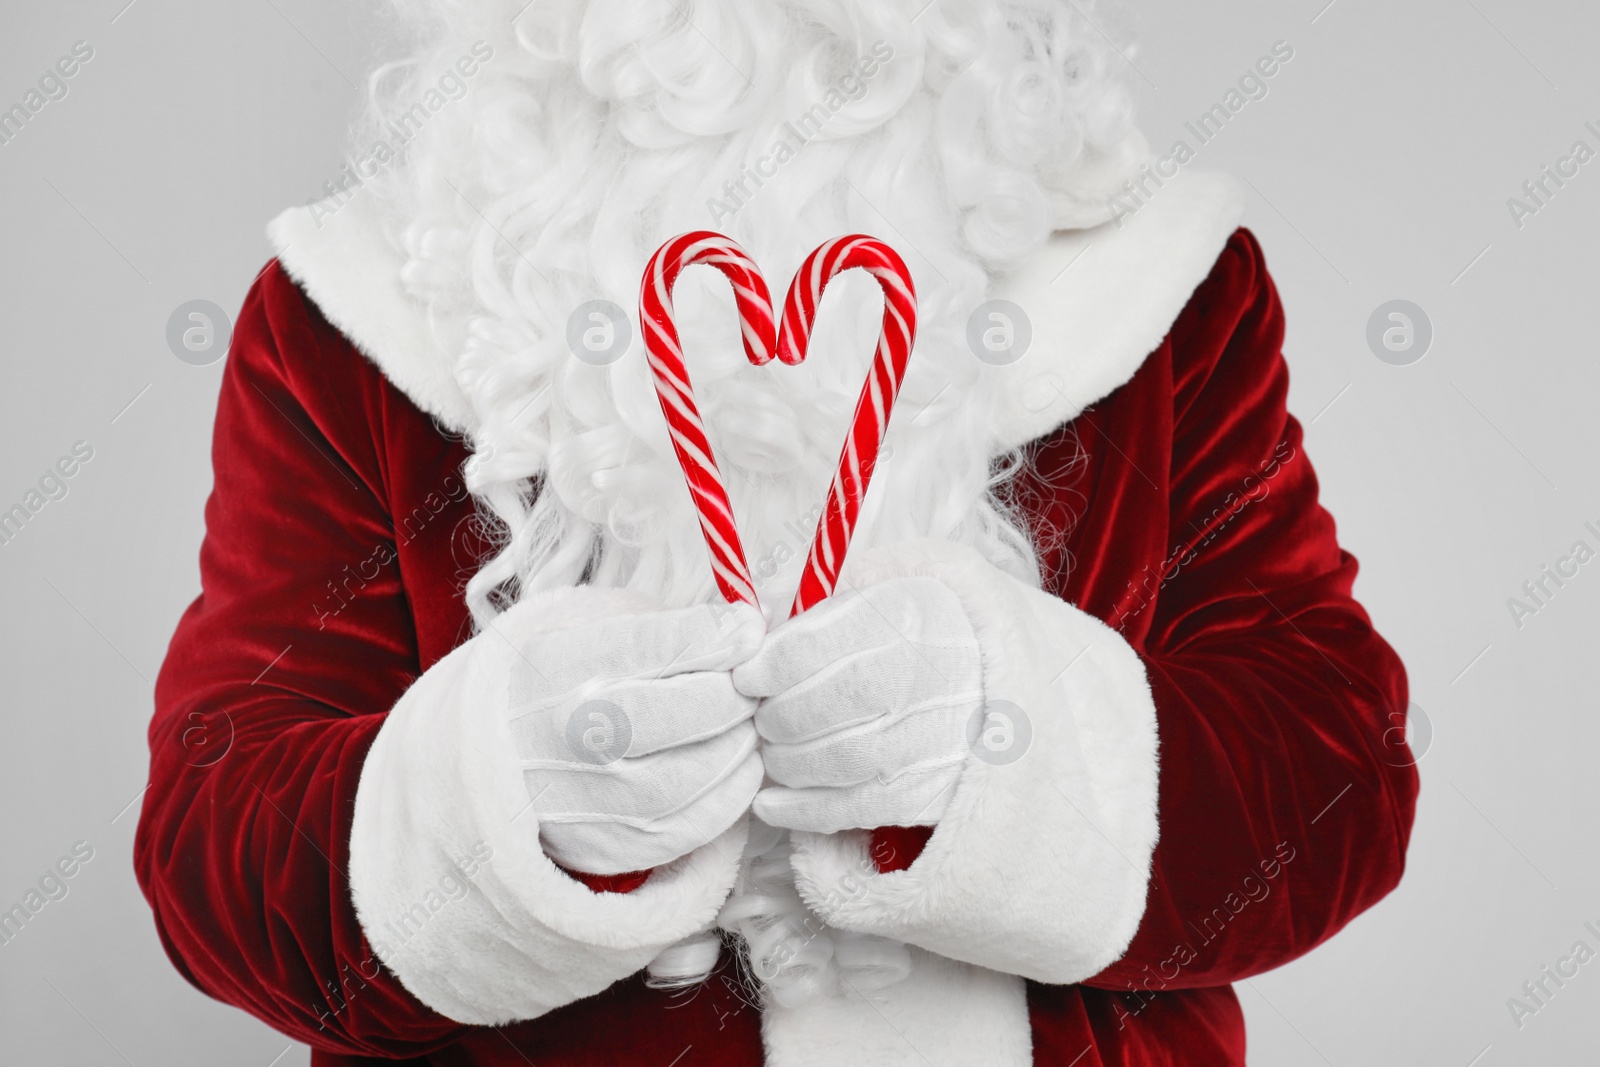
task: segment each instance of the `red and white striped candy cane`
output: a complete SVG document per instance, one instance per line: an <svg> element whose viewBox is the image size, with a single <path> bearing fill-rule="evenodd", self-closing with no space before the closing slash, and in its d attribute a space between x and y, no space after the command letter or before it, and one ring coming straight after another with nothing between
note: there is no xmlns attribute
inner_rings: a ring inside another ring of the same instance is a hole
<svg viewBox="0 0 1600 1067"><path fill-rule="evenodd" d="M864 383L792 609L792 618L833 593L913 347L916 327L916 298L912 277L902 258L885 243L864 234L841 236L822 245L810 255L795 276L787 296L778 345L778 359L796 365L806 358L811 331L823 290L834 275L852 268L865 269L883 288L885 305L875 358Z"/></svg>
<svg viewBox="0 0 1600 1067"><path fill-rule="evenodd" d="M757 366L777 357L790 366L804 361L822 291L835 274L859 267L875 276L883 290L886 302L875 358L864 383L791 612L799 614L833 593L907 366L915 335L916 299L911 275L902 258L885 243L866 235L849 235L824 243L808 257L790 286L781 331L776 339L769 293L760 271L735 241L710 231L694 231L669 240L652 257L641 284L640 316L648 357L673 443L697 509L719 588L726 601L759 605L731 506L695 401L673 316L672 287L682 268L700 262L717 267L732 280L740 313L745 355Z"/></svg>
<svg viewBox="0 0 1600 1067"><path fill-rule="evenodd" d="M792 365L806 359L811 330L824 287L839 272L858 267L871 273L883 289L885 306L876 354L860 396L790 615L794 617L833 593L908 363L916 332L916 297L912 276L902 258L887 244L859 233L834 239L815 250L794 277L786 301L778 347L779 360ZM917 853L928 838L921 828L881 827L872 832L870 853L879 872L897 870L896 856Z"/></svg>
<svg viewBox="0 0 1600 1067"><path fill-rule="evenodd" d="M718 268L732 283L740 316L745 355L758 366L772 360L776 345L774 316L769 290L758 267L735 241L712 231L693 231L668 240L653 256L641 281L640 322L648 358L673 444L693 497L719 589L729 603L742 601L759 606L726 488L714 458L693 393L674 318L672 290L678 274L689 265L704 264Z"/></svg>

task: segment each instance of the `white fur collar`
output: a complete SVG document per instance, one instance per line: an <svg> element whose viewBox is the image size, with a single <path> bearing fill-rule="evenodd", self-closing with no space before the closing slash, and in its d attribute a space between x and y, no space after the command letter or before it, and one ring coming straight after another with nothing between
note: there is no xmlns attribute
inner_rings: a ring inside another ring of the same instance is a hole
<svg viewBox="0 0 1600 1067"><path fill-rule="evenodd" d="M1050 432L1129 380L1165 335L1196 287L1204 280L1242 215L1242 198L1233 180L1215 173L1191 173L1169 183L1132 216L1091 229L1059 232L1015 273L997 282L991 296L1023 307L1032 325L1032 344L1020 361L992 369L1005 382L992 448L998 454ZM271 222L267 233L283 267L334 324L412 401L452 431L465 432L471 423L467 402L451 375L450 354L436 342L423 306L404 292L399 279L400 257L381 233L367 198L358 195L331 215L324 205L320 225L310 206L288 209Z"/></svg>

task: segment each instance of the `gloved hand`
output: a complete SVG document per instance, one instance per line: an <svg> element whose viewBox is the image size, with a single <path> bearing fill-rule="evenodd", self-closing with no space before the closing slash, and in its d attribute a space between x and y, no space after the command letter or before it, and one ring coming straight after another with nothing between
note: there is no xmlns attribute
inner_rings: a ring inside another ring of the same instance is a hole
<svg viewBox="0 0 1600 1067"><path fill-rule="evenodd" d="M755 655L733 669L733 684L742 695L764 698L755 715L767 775L779 784L762 790L755 799L754 813L770 825L821 833L893 825L936 825L948 804L968 753L967 725L984 700L980 644L955 592L933 577L901 577L853 590L848 587L770 632Z"/></svg>
<svg viewBox="0 0 1600 1067"><path fill-rule="evenodd" d="M452 1020L479 1026L529 1019L595 994L655 963L669 948L700 944L737 880L750 803L763 778L750 700L733 690L728 670L753 654L763 635L762 617L754 609L719 606L669 610L645 596L616 589L578 587L546 590L525 598L426 670L385 716L362 766L351 823L348 871L354 907L375 953L421 1001ZM563 871L608 875L653 868L650 877L628 891L604 891ZM449 890L449 904L419 908Z"/></svg>
<svg viewBox="0 0 1600 1067"><path fill-rule="evenodd" d="M546 855L570 870L603 875L643 870L663 865L720 836L747 811L764 775L752 717L757 701L735 690L728 671L751 657L765 633L761 613L746 605L707 605L666 611L636 597L638 612L612 615L563 629L546 629L525 639L511 661L508 716L512 748Z"/></svg>

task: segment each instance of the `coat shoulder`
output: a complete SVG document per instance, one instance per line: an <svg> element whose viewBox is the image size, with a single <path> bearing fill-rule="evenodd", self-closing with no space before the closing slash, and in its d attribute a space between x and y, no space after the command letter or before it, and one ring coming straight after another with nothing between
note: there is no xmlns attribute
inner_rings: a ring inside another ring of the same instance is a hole
<svg viewBox="0 0 1600 1067"><path fill-rule="evenodd" d="M1203 282L1196 288L1165 340L1171 357L1174 415L1180 423L1205 393L1214 396L1221 391L1252 393L1263 387L1287 387L1287 367L1282 356L1284 314L1278 291L1268 270L1260 243L1248 229L1235 229Z"/></svg>

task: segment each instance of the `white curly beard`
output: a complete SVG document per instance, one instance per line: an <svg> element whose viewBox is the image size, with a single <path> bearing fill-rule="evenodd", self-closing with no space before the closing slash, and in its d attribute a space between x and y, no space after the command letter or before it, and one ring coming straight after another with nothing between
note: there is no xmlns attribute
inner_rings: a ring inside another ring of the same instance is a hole
<svg viewBox="0 0 1600 1067"><path fill-rule="evenodd" d="M454 375L471 406L469 487L505 539L468 586L468 603L479 626L524 594L583 581L630 588L675 605L715 595L705 546L655 398L636 323L627 353L605 367L575 359L566 339L572 311L599 298L634 313L641 271L656 246L683 230L715 228L737 239L762 267L779 302L797 265L820 242L846 232L869 232L893 244L911 266L920 296L918 342L856 536L857 547L930 537L971 545L1002 569L1037 582L1029 536L993 495L1008 466L993 463L992 382L967 344L968 320L998 273L1041 245L1053 229L1103 222L1107 197L1136 167L1144 152L1112 51L1068 4L1047 0L705 0L677 5L651 0L541 0L517 15L525 0L414 0L401 6L424 43L409 63L376 80L373 109L357 142L369 143L480 39L491 55L406 146L404 158L369 183L405 263L404 286L428 306L436 337L457 354ZM763 603L780 612L790 601L876 338L881 301L876 283L854 271L829 287L805 366L754 368L744 363L727 282L710 270L689 270L679 282L676 305L688 363ZM851 935L831 930L789 949L800 962L763 977L781 998L828 990L841 957L891 981L904 947L872 939L842 952ZM733 902L735 925L765 959L781 937L773 931L810 914L776 872L788 863L779 834L750 863L761 889Z"/></svg>

